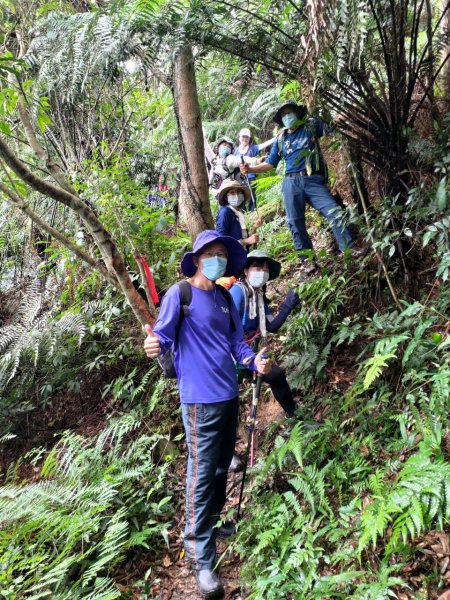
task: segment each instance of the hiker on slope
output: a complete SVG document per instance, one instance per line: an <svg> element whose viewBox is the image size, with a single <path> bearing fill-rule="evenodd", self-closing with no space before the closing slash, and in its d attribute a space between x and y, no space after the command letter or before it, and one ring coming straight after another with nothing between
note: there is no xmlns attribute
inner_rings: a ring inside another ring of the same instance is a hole
<svg viewBox="0 0 450 600"><path fill-rule="evenodd" d="M256 157L264 149L272 145L277 138L276 137L259 144L253 144L252 141L251 131L247 128L242 128L239 133L239 144L234 151L234 155L240 157ZM254 211L256 208L256 175L253 173L248 173L248 180L249 184L252 189L252 193L249 200L248 207L248 211Z"/></svg>
<svg viewBox="0 0 450 600"><path fill-rule="evenodd" d="M250 233L247 227L245 215L242 209L246 199L250 198L250 191L249 187L233 180L228 180L223 183L218 192L217 197L220 209L216 219L216 230L222 235L228 235L239 241L245 249L259 241L259 236L256 229L262 224L262 220L258 217L254 222Z"/></svg>
<svg viewBox="0 0 450 600"><path fill-rule="evenodd" d="M346 248L353 248L355 243L347 227L343 226L343 213L330 193L325 181L325 165L317 140L333 128L319 119L309 117L305 107L291 100L279 108L273 118L276 123L286 129L273 146L269 155L265 162L255 166L241 165L241 173L263 173L277 167L282 158L285 162L285 174L282 184L282 190L287 220L294 244L304 265L305 272L313 272L316 268L315 262L307 262L306 253L314 248L306 229L305 216L306 202L317 210L329 221L340 251L344 252ZM365 254L366 248L352 253L356 257Z"/></svg>
<svg viewBox="0 0 450 600"><path fill-rule="evenodd" d="M241 185L246 185L246 177L240 173L241 158L233 154L235 150L235 145L232 139L226 136L222 136L216 142L212 151L205 139L205 154L207 159L210 164L209 179L210 187L216 197L223 182L231 180L235 180ZM246 165L254 166L259 163L260 159L248 156L243 158Z"/></svg>
<svg viewBox="0 0 450 600"><path fill-rule="evenodd" d="M216 560L215 525L226 500L227 476L235 445L238 409L238 387L234 360L263 374L270 371L270 363L262 352L256 355L243 340L243 329L235 306L228 292L214 283L220 276L239 275L245 265L246 253L237 240L207 229L197 236L192 251L185 254L181 263L181 268L191 286L192 296L187 314L181 317L180 288L178 284L172 286L165 295L158 318L153 329L146 325L147 337L143 346L147 356L153 358L173 348L184 425L189 454L187 468L186 495L185 551L196 573L198 588L203 597L214 598L223 593L223 585L214 569Z"/></svg>
<svg viewBox="0 0 450 600"><path fill-rule="evenodd" d="M230 293L237 308L243 326L245 339L251 346L260 336L265 337L267 332L276 333L284 323L292 311L300 302L298 294L292 290L288 290L285 301L280 307L278 313L274 316L271 311L265 294L266 284L279 276L281 269L281 264L273 259L264 250L254 250L248 254L242 278L231 286ZM269 384L275 398L284 410L287 417L294 417L297 406L283 369L273 363L269 372L263 376L263 381ZM251 376L251 371L245 370L243 376L247 377Z"/></svg>

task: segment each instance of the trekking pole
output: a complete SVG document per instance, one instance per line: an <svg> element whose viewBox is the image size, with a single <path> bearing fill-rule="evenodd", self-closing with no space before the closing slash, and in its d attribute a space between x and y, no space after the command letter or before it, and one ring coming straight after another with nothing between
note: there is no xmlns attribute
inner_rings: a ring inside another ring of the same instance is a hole
<svg viewBox="0 0 450 600"><path fill-rule="evenodd" d="M250 191L250 193L254 208L258 218L260 218L256 202L256 198L254 195L253 189L250 184L249 179L247 174L244 174L246 184ZM245 164L244 158L242 154L241 157L241 164ZM255 250L256 248L257 250L257 245L256 243L253 245ZM263 240L263 236L261 234L261 241Z"/></svg>
<svg viewBox="0 0 450 600"><path fill-rule="evenodd" d="M244 174L246 184L249 188L251 197L255 211L258 217L259 217L259 215L256 202L256 198L254 195L253 189L250 184L249 179L247 174ZM244 157L245 156L241 155L241 164L245 164Z"/></svg>
<svg viewBox="0 0 450 600"><path fill-rule="evenodd" d="M260 373L254 373L252 384L253 386L253 393L250 417L248 428L249 433L247 446L245 455L241 485L238 505L237 514L237 520L240 520L240 514L246 475L249 456L250 455L251 466L253 466L254 452L254 434L256 425L257 407L259 399L263 375Z"/></svg>

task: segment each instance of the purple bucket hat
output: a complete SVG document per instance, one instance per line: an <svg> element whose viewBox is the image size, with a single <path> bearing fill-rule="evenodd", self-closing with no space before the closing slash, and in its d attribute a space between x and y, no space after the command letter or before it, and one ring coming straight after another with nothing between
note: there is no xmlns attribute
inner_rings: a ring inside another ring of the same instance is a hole
<svg viewBox="0 0 450 600"><path fill-rule="evenodd" d="M205 230L198 235L194 243L192 251L185 254L181 262L181 271L188 277L192 277L197 270L197 266L194 264L193 257L201 253L205 246L214 243L221 243L226 247L228 254L227 266L224 277L238 276L244 267L247 259L247 254L239 242L235 239L229 236L220 235L216 230Z"/></svg>

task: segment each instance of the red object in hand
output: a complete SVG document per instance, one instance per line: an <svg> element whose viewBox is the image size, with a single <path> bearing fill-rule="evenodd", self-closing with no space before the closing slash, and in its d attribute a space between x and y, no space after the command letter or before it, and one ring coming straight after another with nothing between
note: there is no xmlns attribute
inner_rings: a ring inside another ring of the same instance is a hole
<svg viewBox="0 0 450 600"><path fill-rule="evenodd" d="M147 262L145 256L139 256L135 258L140 262L141 266L142 265L150 292L153 303L159 303L159 297L155 285L152 273L150 268Z"/></svg>

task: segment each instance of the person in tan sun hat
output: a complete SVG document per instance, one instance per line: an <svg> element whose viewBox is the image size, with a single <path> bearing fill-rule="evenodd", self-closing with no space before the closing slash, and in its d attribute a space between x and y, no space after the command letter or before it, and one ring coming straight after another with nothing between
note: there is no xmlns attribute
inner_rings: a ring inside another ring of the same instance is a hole
<svg viewBox="0 0 450 600"><path fill-rule="evenodd" d="M247 226L242 208L246 199L250 198L250 190L248 186L242 185L238 181L228 180L223 183L218 192L218 200L220 208L216 221L216 230L222 235L228 235L239 241L245 249L254 244L257 244L260 239L256 229L262 224L262 220L258 217L254 222L250 233Z"/></svg>

